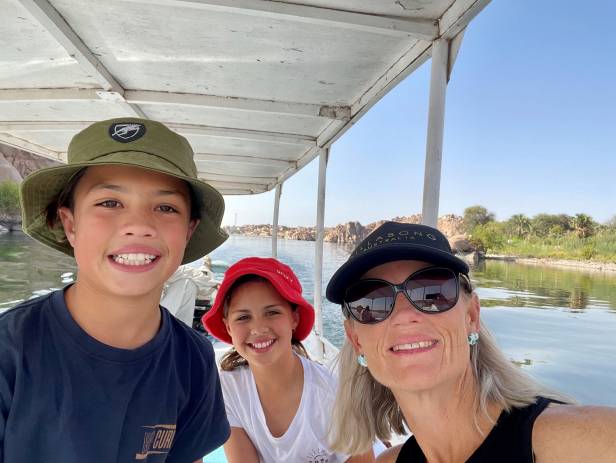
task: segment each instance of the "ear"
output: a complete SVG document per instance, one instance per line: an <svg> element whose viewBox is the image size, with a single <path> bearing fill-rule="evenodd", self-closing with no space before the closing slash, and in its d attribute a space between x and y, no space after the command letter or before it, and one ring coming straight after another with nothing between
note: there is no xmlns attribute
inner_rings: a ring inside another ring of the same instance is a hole
<svg viewBox="0 0 616 463"><path fill-rule="evenodd" d="M191 219L189 223L188 228L186 241L187 243L190 239L196 228L200 222L200 220L198 219Z"/></svg>
<svg viewBox="0 0 616 463"><path fill-rule="evenodd" d="M467 319L469 330L472 332L479 332L480 328L480 314L481 308L479 299L476 293L473 292L470 298L468 309Z"/></svg>
<svg viewBox="0 0 616 463"><path fill-rule="evenodd" d="M352 345L356 353L359 354L361 353L361 345L358 338L356 331L354 329L353 324L354 323L347 319L344 322L345 333L347 338Z"/></svg>
<svg viewBox="0 0 616 463"><path fill-rule="evenodd" d="M299 323L299 314L297 309L292 311L293 322L292 326L294 327L291 329L295 330L297 327Z"/></svg>
<svg viewBox="0 0 616 463"><path fill-rule="evenodd" d="M226 318L224 318L222 319L226 329L226 330L230 337L231 336L230 327L229 329L229 324Z"/></svg>
<svg viewBox="0 0 616 463"><path fill-rule="evenodd" d="M62 224L63 229L66 236L71 246L74 247L75 239L75 221L74 214L69 208L65 207L59 207L58 210L58 215Z"/></svg>

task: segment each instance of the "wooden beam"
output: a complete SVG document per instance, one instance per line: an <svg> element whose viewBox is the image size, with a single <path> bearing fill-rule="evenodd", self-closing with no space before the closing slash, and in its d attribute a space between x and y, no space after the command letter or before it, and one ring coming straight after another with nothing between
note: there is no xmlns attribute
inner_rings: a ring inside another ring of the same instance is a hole
<svg viewBox="0 0 616 463"><path fill-rule="evenodd" d="M274 177L266 177L244 176L240 175L226 174L215 173L204 171L198 168L199 177L204 179L209 182L210 181L225 182L230 182L238 184L258 184L265 187L276 180Z"/></svg>
<svg viewBox="0 0 616 463"><path fill-rule="evenodd" d="M266 191L254 191L249 189L235 188L230 188L224 187L226 188L217 188L220 193L224 195L246 195L257 194L265 192Z"/></svg>
<svg viewBox="0 0 616 463"><path fill-rule="evenodd" d="M62 162L66 162L66 156L62 153L54 151L44 147L5 133L0 133L0 142L13 147L18 148L55 161Z"/></svg>
<svg viewBox="0 0 616 463"><path fill-rule="evenodd" d="M146 117L139 107L128 104L123 98L124 90L121 85L105 67L95 54L91 51L74 30L50 3L46 0L18 0L67 52L71 58L75 59L86 73L94 77L105 91L112 96L125 111L134 116Z"/></svg>
<svg viewBox="0 0 616 463"><path fill-rule="evenodd" d="M172 123L164 123L183 135L190 135L225 138L273 143L305 146L309 147L315 145L316 139L313 137L297 134L273 132L208 126L190 124Z"/></svg>
<svg viewBox="0 0 616 463"><path fill-rule="evenodd" d="M433 227L437 226L440 192L440 187L442 164L442 155L446 99L448 65L449 61L449 40L440 39L432 43L432 50L431 74L426 151L424 179L424 185L422 201L422 224Z"/></svg>
<svg viewBox="0 0 616 463"><path fill-rule="evenodd" d="M57 122L49 121L0 121L0 132L64 132L76 132L81 130L89 125L93 122L69 121L61 121Z"/></svg>
<svg viewBox="0 0 616 463"><path fill-rule="evenodd" d="M408 37L420 40L432 40L438 36L438 25L436 20L419 18L393 17L353 12L345 10L298 4L285 3L277 0L133 0L126 0L131 2L200 9L240 14L279 20L285 20L330 27L334 27L396 37Z"/></svg>
<svg viewBox="0 0 616 463"><path fill-rule="evenodd" d="M265 192L269 190L268 185L262 184L256 184L244 183L221 181L212 181L204 179L208 184L217 189L222 191L230 189L231 190L240 190L249 191L252 193L260 193Z"/></svg>
<svg viewBox="0 0 616 463"><path fill-rule="evenodd" d="M364 115L370 108L399 83L423 64L430 57L430 43L422 42L415 42L407 51L382 74L379 78L352 106L351 111L352 115L351 124L346 126L343 132L337 135L333 141L334 141L356 121Z"/></svg>
<svg viewBox="0 0 616 463"><path fill-rule="evenodd" d="M280 144L298 145L308 147L315 146L316 138L303 135L251 130L178 123L172 123L164 122L167 126L186 136L191 136L189 135L266 142ZM0 131L41 132L53 132L62 131L77 132L96 121L0 121ZM11 98L7 93L11 90L4 91L0 89L0 102L5 97L13 101L20 96L15 92ZM32 101L30 90L19 94L27 101Z"/></svg>
<svg viewBox="0 0 616 463"><path fill-rule="evenodd" d="M195 162L206 162L230 164L257 165L279 168L290 168L295 166L297 162L278 159L267 158L256 156L223 155L219 154L215 154L195 153Z"/></svg>
<svg viewBox="0 0 616 463"><path fill-rule="evenodd" d="M335 119L348 119L350 115L350 108L346 106L332 106L313 104L267 100L200 94L177 93L137 90L126 90L125 97L128 102L139 104L153 104L170 105L191 106L222 109L259 112L275 114Z"/></svg>
<svg viewBox="0 0 616 463"><path fill-rule="evenodd" d="M45 101L95 101L100 100L99 94L102 90L92 89L64 88L52 88L48 89L0 89L0 101L7 102L22 102Z"/></svg>
<svg viewBox="0 0 616 463"><path fill-rule="evenodd" d="M29 101L95 101L100 99L114 103L126 103L134 105L142 104L161 105L186 106L256 112L290 116L303 116L339 120L349 120L352 110L347 106L335 106L267 100L210 95L136 90L124 90L123 95L94 89L73 89L59 88L57 89L6 89L0 90L0 101L24 102Z"/></svg>
<svg viewBox="0 0 616 463"><path fill-rule="evenodd" d="M272 257L275 258L277 257L277 242L278 232L279 210L280 202L282 191L282 184L277 184L276 186L275 195L273 216L272 225Z"/></svg>
<svg viewBox="0 0 616 463"><path fill-rule="evenodd" d="M317 139L317 143L306 151L298 160L295 165L286 170L277 178L276 183L282 183L292 176L301 169L318 156L319 156L323 149L328 149L336 138L337 139L341 131L346 130L349 126L350 122L336 121L332 121L321 133Z"/></svg>
<svg viewBox="0 0 616 463"><path fill-rule="evenodd" d="M483 10L490 0L456 0L442 16L439 21L439 37L445 39L451 40L468 25L473 18Z"/></svg>

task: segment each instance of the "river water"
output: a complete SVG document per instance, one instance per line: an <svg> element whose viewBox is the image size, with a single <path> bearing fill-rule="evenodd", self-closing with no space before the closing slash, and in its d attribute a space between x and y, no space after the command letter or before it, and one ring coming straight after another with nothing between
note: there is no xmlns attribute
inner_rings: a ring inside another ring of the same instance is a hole
<svg viewBox="0 0 616 463"><path fill-rule="evenodd" d="M472 270L471 276L482 303L482 320L493 332L508 357L527 372L546 384L571 395L582 403L616 405L616 283L616 273L593 273L492 261L487 261ZM8 308L20 301L72 282L76 268L72 259L38 244L23 234L0 235L0 311ZM279 240L278 256L295 270L303 284L306 299L313 300L314 242ZM210 256L213 260L230 264L245 256L270 256L272 242L268 238L233 236ZM323 311L325 336L338 346L343 342L340 308L325 301ZM349 250L344 246L326 243L324 247L323 286L348 256Z"/></svg>

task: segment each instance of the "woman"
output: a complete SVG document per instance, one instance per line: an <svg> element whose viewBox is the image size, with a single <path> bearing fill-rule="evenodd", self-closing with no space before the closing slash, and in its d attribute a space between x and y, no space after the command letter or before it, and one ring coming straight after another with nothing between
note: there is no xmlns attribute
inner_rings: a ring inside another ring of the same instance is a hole
<svg viewBox="0 0 616 463"><path fill-rule="evenodd" d="M332 449L352 453L368 448L375 437L384 440L389 439L391 431L404 435L406 426L414 434L402 445L388 450L376 460L383 462L526 462L549 463L616 461L616 410L608 407L581 407L568 404L570 400L537 384L507 360L480 319L480 304L468 278L468 266L453 255L445 236L432 227L386 222L365 239L332 278L327 289L328 300L342 305L347 341L340 358L340 388L335 405L332 431Z"/></svg>
<svg viewBox="0 0 616 463"><path fill-rule="evenodd" d="M234 346L222 359L220 376L227 414L231 428L231 435L224 448L229 463L285 462L332 463L347 461L356 463L375 461L371 450L363 457L349 458L347 454L331 452L326 437L336 390L336 380L330 371L321 365L309 360L301 341L307 337L314 323L314 309L302 296L302 287L291 268L274 259L251 257L239 261L228 269L211 310L202 318L206 329L217 338Z"/></svg>

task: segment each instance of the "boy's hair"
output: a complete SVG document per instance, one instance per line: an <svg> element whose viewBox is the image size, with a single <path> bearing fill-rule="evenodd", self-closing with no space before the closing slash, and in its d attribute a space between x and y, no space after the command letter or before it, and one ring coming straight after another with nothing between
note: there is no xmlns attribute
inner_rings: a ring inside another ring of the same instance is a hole
<svg viewBox="0 0 616 463"><path fill-rule="evenodd" d="M58 215L58 208L65 207L74 212L74 193L77 185L86 172L87 168L83 168L73 175L68 182L60 192L45 208L46 222L48 227L52 229L58 225L59 218ZM188 187L190 206L190 220L201 220L202 217L201 210L203 206L201 199L195 192L192 186L186 182Z"/></svg>
<svg viewBox="0 0 616 463"><path fill-rule="evenodd" d="M234 294L239 287L250 282L261 282L271 284L268 279L254 274L247 274L238 278L229 289L226 295L224 305L224 317L227 318L229 308L229 304ZM227 351L221 360L220 364L222 371L231 371L237 368L248 366L248 362L240 355L233 346L229 351ZM309 359L309 354L301 342L294 337L292 337L292 350L297 354ZM297 305L289 303L293 311L297 311Z"/></svg>

